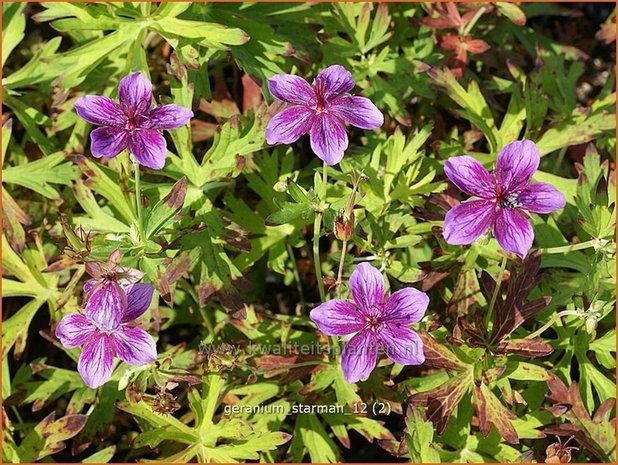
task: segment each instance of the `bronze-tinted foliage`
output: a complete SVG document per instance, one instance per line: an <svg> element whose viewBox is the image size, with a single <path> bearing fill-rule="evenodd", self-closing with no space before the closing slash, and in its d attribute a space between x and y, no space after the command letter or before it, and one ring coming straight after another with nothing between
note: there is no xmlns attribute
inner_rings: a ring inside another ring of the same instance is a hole
<svg viewBox="0 0 618 465"><path fill-rule="evenodd" d="M511 272L511 276L505 290L507 296L503 299L499 294L495 304L495 317L490 339L490 343L498 343L515 331L518 327L545 307L550 302L551 297L542 297L531 302L527 302L528 294L541 282L542 277L539 273L541 258L541 254L537 251L528 256L522 263L519 268ZM487 273L483 273L481 283L485 296L490 298L493 293L495 284L493 280Z"/></svg>
<svg viewBox="0 0 618 465"><path fill-rule="evenodd" d="M480 431L486 438L493 424L504 441L515 444L519 442L518 435L511 421L516 416L501 402L492 389L505 370L504 362L495 365L494 355L519 355L531 358L547 356L554 351L552 347L539 339L509 339L510 335L528 319L532 317L546 306L550 298L544 297L528 302L528 294L537 287L542 277L539 273L540 267L540 254L536 252L527 257L517 269L511 271L510 279L505 283L500 283L501 289L495 301L493 324L490 330L485 326L481 312L459 317L452 336L445 339L461 348L483 348L486 352L481 358L491 360L493 367L482 367L481 376L476 375L475 364L458 356L459 351L449 350L447 343L442 343L426 332L419 333L424 345L427 366L458 372L456 376L437 388L426 392L412 393L410 400L413 405L425 408L426 419L432 421L439 435L443 433L456 407L467 394L471 392ZM497 283L485 272L481 279L481 288L487 302L491 301Z"/></svg>
<svg viewBox="0 0 618 465"><path fill-rule="evenodd" d="M588 412L581 398L577 383L573 381L568 387L556 376L552 374L547 383L550 391L547 397L554 404L548 410L557 418L567 420L563 423L543 429L546 434L553 434L561 436L574 436L579 443L601 460L605 462L616 462L616 436L615 423L616 419L611 417L615 402L614 398L608 399L599 406L592 418Z"/></svg>

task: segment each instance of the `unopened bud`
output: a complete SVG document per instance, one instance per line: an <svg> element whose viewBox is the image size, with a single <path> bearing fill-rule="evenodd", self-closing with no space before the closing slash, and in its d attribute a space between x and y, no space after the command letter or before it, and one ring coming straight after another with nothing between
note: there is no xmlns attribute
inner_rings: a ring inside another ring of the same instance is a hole
<svg viewBox="0 0 618 465"><path fill-rule="evenodd" d="M349 214L342 208L336 216L334 222L334 233L336 238L343 241L347 241L353 236L354 232L354 214L352 210Z"/></svg>
<svg viewBox="0 0 618 465"><path fill-rule="evenodd" d="M596 329L598 325L598 318L594 315L590 315L586 318L585 323L585 329L588 334L592 334Z"/></svg>

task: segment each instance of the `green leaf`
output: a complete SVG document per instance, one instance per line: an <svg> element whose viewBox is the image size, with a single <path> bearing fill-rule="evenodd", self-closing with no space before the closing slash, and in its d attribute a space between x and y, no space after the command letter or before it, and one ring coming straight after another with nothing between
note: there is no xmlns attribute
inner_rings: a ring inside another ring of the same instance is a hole
<svg viewBox="0 0 618 465"><path fill-rule="evenodd" d="M517 380L538 381L545 381L549 380L550 376L549 372L545 368L528 362L511 361L507 363L505 374L503 375L511 379Z"/></svg>
<svg viewBox="0 0 618 465"><path fill-rule="evenodd" d="M542 156L553 152L561 148L586 143L592 141L605 133L606 134L615 129L616 117L614 113L605 109L594 111L588 114L580 109L576 109L569 120L562 122L546 131L541 138L537 141L537 145ZM615 105L615 93L609 104Z"/></svg>
<svg viewBox="0 0 618 465"><path fill-rule="evenodd" d="M498 146L497 131L492 113L490 107L481 92L477 81L470 81L467 90L459 83L451 71L447 68L442 70L432 69L430 74L435 84L444 90L449 97L458 104L460 109L455 112L467 119L481 130L487 139L490 145L491 152L496 153L501 147Z"/></svg>
<svg viewBox="0 0 618 465"><path fill-rule="evenodd" d="M434 438L434 428L431 422L423 418L419 410L411 404L406 414L406 430L405 438L412 463L440 463L440 457L438 452L435 447Z"/></svg>
<svg viewBox="0 0 618 465"><path fill-rule="evenodd" d="M280 210L269 215L265 221L267 225L281 225L293 222L298 219L302 219L306 223L310 222L314 214L314 207L308 203L302 203L280 202L279 205Z"/></svg>
<svg viewBox="0 0 618 465"><path fill-rule="evenodd" d="M4 3L2 6L2 66L3 70L7 58L14 49L24 38L25 27L26 21L23 13L26 3L16 3Z"/></svg>
<svg viewBox="0 0 618 465"><path fill-rule="evenodd" d="M76 160L81 171L88 177L88 185L92 190L106 198L112 207L116 209L128 224L132 224L136 222L135 212L126 196L118 183L118 174L112 171L108 168L100 165L86 157L80 157Z"/></svg>
<svg viewBox="0 0 618 465"><path fill-rule="evenodd" d="M12 109L18 119L24 127L28 135L40 148L45 155L51 155L54 151L54 145L50 138L41 131L39 127L49 123L49 119L33 108L27 106L19 99L6 95L4 103Z"/></svg>
<svg viewBox="0 0 618 465"><path fill-rule="evenodd" d="M181 19L173 17L164 17L150 24L151 29L158 32L167 39L185 38L196 39L199 44L207 47L219 50L224 50L228 49L230 45L242 45L248 41L249 37L245 32L240 29L227 27L219 24L201 21L193 21Z"/></svg>
<svg viewBox="0 0 618 465"><path fill-rule="evenodd" d="M312 463L332 463L338 460L337 447L333 441L328 435L324 427L317 416L312 413L297 416L293 438L290 449L294 462L302 462L307 450Z"/></svg>
<svg viewBox="0 0 618 465"><path fill-rule="evenodd" d="M248 460L256 460L260 458L260 452L272 450L285 443L290 440L290 435L282 432L268 432L270 433L252 435L245 440L239 441L234 441L228 445L220 445L206 451L206 457L215 462L225 463Z"/></svg>
<svg viewBox="0 0 618 465"><path fill-rule="evenodd" d="M64 440L74 437L82 429L85 424L87 419L87 415L69 415L61 418L55 421L55 412L52 412L33 429L24 439L17 450L21 462L33 462L64 449Z"/></svg>
<svg viewBox="0 0 618 465"><path fill-rule="evenodd" d="M27 303L13 315L4 321L2 327L2 348L4 356L6 358L11 348L16 344L15 355L17 357L22 353L25 348L27 339L29 326L32 320L45 301L38 298ZM6 282L3 278L3 289Z"/></svg>
<svg viewBox="0 0 618 465"><path fill-rule="evenodd" d="M32 162L20 165L6 167L3 171L3 182L9 184L13 184L28 188L50 199L56 199L60 198L60 194L57 189L49 184L55 184L68 185L79 176L75 166L68 162L63 152L58 152Z"/></svg>
<svg viewBox="0 0 618 465"><path fill-rule="evenodd" d="M174 216L180 211L183 206L187 190L187 180L184 176L172 186L169 193L156 204L150 212L146 220L146 237L151 238L164 228L169 225Z"/></svg>
<svg viewBox="0 0 618 465"><path fill-rule="evenodd" d="M193 441L197 440L196 433L189 427L171 415L162 415L154 412L150 405L143 401L138 402L120 401L116 405L119 409L136 416L145 420L153 426L157 428L162 428L168 431L176 433L178 440L189 443Z"/></svg>
<svg viewBox="0 0 618 465"><path fill-rule="evenodd" d="M84 459L82 459L82 463L108 463L113 457L116 451L116 446L112 445L102 449L98 451Z"/></svg>
<svg viewBox="0 0 618 465"><path fill-rule="evenodd" d="M29 62L16 71L12 73L3 80L3 89L8 90L30 86L57 78L57 74L55 68L46 64L47 61L54 57L61 43L61 37L55 37L44 45L43 47L36 52Z"/></svg>
<svg viewBox="0 0 618 465"><path fill-rule="evenodd" d="M29 381L22 383L15 383L14 389L19 392L20 404L25 405L32 404L32 411L38 411L60 397L70 392L75 391L84 387L84 383L78 372L46 365L43 358L30 364L36 369L37 375L42 377L45 381Z"/></svg>
<svg viewBox="0 0 618 465"><path fill-rule="evenodd" d="M495 4L500 13L507 17L511 22L518 26L523 26L526 22L526 16L524 12L515 4L506 2L498 2Z"/></svg>

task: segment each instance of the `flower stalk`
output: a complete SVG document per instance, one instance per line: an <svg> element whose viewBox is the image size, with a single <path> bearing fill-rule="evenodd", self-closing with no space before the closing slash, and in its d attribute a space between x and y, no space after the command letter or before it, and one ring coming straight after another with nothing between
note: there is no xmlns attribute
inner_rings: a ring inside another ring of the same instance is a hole
<svg viewBox="0 0 618 465"><path fill-rule="evenodd" d="M141 191L141 184L140 167L139 162L135 159L133 159L134 182L135 194L135 207L137 219L137 228L140 240L145 243L145 232L143 218L142 198Z"/></svg>
<svg viewBox="0 0 618 465"><path fill-rule="evenodd" d="M584 242L563 246L547 248L540 249L540 252L544 254L552 254L567 253L572 251L583 250L587 248L594 247L598 247L599 243L598 239L594 239Z"/></svg>
<svg viewBox="0 0 618 465"><path fill-rule="evenodd" d="M353 180L353 186L352 191L348 198L345 208L339 211L335 219L334 229L334 233L337 238L342 241L341 252L336 283L337 293L339 299L341 293L341 289L343 270L348 241L353 237L354 233L355 223L354 208L356 197L356 193L360 184L365 178L362 173Z"/></svg>
<svg viewBox="0 0 618 465"><path fill-rule="evenodd" d="M498 295L499 294L503 278L507 263L507 257L504 255L501 265L494 290L488 309L485 319L485 327L487 327L492 318L493 312Z"/></svg>
<svg viewBox="0 0 618 465"><path fill-rule="evenodd" d="M323 280L320 257L319 245L319 241L321 233L322 217L326 203L327 185L327 174L328 166L325 161L323 165L322 182L320 196L322 207L315 212L314 224L313 247L314 264L317 283L320 296L320 301L324 302L326 297ZM313 188L317 190L317 185Z"/></svg>

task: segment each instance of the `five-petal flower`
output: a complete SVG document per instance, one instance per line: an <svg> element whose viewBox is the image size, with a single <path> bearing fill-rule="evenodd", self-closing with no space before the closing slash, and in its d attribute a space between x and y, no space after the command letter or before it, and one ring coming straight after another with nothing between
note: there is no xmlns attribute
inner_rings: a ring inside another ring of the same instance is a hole
<svg viewBox="0 0 618 465"><path fill-rule="evenodd" d="M496 239L504 250L515 253L522 258L526 256L533 243L534 233L527 216L527 212L542 213L550 213L564 207L566 203L565 196L548 183L530 183L530 180L539 167L540 154L535 144L528 139L511 143L504 147L498 155L495 172L491 174L477 161L469 156L452 157L446 161L444 167L446 175L460 190L476 198L464 202L454 207L447 212L444 222L444 237L447 243L457 245L470 244L491 228Z"/></svg>
<svg viewBox="0 0 618 465"><path fill-rule="evenodd" d="M266 128L266 141L270 144L282 143L287 144L293 143L303 135L309 133L311 147L318 157L329 165L334 165L340 162L348 145L348 138L345 126L346 122L362 129L376 129L384 123L384 116L371 101L364 97L354 96L349 93L355 86L351 73L339 65L333 65L319 72L312 85L299 76L283 74L273 76L268 82L270 92L276 98L290 105L273 117Z"/></svg>
<svg viewBox="0 0 618 465"><path fill-rule="evenodd" d="M368 263L361 263L350 276L350 289L353 301L334 299L320 305L311 311L310 318L324 334L335 336L352 336L343 350L341 362L345 378L351 383L366 379L376 366L379 348L383 349L387 356L395 362L404 365L418 365L424 362L423 344L421 338L408 326L421 320L429 304L429 299L426 294L413 288L404 288L386 297L382 274Z"/></svg>
<svg viewBox="0 0 618 465"><path fill-rule="evenodd" d="M157 355L155 341L145 330L133 325L133 321L144 313L149 307L152 297L154 288L150 285L141 283L128 285L123 291L126 295L126 301L121 319L115 323L101 318L102 313L97 313L94 305L83 314L76 313L65 316L58 325L55 332L56 336L67 349L83 346L77 365L78 371L87 385L92 388L96 388L106 383L111 376L116 356L126 363L139 366L154 361Z"/></svg>
<svg viewBox="0 0 618 465"><path fill-rule="evenodd" d="M143 74L136 72L122 79L118 86L119 104L104 96L86 95L76 101L75 108L79 116L91 124L101 126L91 132L91 151L94 157L112 158L128 148L139 164L154 169L160 169L164 166L167 153L166 141L160 131L178 128L186 124L194 114L191 110L174 104L170 104L152 108L152 85Z"/></svg>

